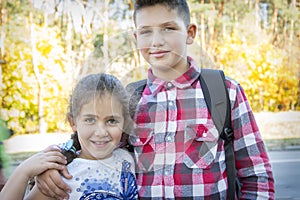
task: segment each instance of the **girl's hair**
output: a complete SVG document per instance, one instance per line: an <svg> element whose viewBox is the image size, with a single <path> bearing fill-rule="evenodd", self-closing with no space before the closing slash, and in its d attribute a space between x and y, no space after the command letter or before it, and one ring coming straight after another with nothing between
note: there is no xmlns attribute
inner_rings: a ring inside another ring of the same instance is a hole
<svg viewBox="0 0 300 200"><path fill-rule="evenodd" d="M140 10L146 7L153 6L160 4L164 5L169 8L175 10L177 10L178 15L182 18L186 26L188 26L190 23L190 11L187 3L186 0L136 0L134 7L134 14L133 12L134 23L136 23L136 13Z"/></svg>
<svg viewBox="0 0 300 200"><path fill-rule="evenodd" d="M82 106L88 103L94 99L98 99L106 95L111 95L119 101L122 106L124 121L123 132L121 142L125 142L131 129L132 121L129 115L128 106L128 98L127 93L121 82L114 76L112 75L101 73L96 74L91 74L83 78L79 81L74 89L69 102L69 110L67 114L67 118L70 119L75 120L79 114L81 110ZM79 141L77 131L71 137L74 142L74 146L77 151L81 149Z"/></svg>

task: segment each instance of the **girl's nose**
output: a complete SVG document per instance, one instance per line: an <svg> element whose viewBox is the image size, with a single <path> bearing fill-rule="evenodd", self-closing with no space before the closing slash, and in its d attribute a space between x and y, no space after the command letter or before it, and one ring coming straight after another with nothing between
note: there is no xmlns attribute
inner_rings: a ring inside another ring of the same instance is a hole
<svg viewBox="0 0 300 200"><path fill-rule="evenodd" d="M94 132L95 132L95 135L102 136L107 136L108 134L108 132L105 126L106 125L104 125L101 123L100 123L96 125L96 128Z"/></svg>

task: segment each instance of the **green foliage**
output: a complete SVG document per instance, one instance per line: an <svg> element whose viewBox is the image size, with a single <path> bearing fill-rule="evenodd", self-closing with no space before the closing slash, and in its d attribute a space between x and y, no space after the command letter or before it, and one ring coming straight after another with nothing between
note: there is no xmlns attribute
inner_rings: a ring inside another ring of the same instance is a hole
<svg viewBox="0 0 300 200"><path fill-rule="evenodd" d="M297 102L298 84L297 74L295 69L300 68L291 62L290 64L285 51L275 48L270 44L265 43L255 44L249 44L245 43L239 38L237 34L234 33L224 41L218 48L219 64L223 66L226 73L237 80L241 83L247 95L251 105L255 111L274 111L295 109L295 106Z"/></svg>
<svg viewBox="0 0 300 200"><path fill-rule="evenodd" d="M30 32L23 26L14 26L15 33L20 33L16 36L16 34L11 34L15 37L7 37L6 41L7 50L4 58L7 63L2 66L3 80L3 85L1 88L1 97L0 101L2 106L1 114L8 123L9 127L15 130L17 134L21 133L38 132L38 93L42 92L45 118L49 131L64 130L65 115L67 107L67 97L71 88L70 85L70 69L68 69L64 60L64 50L60 43L59 37L57 39L58 30L54 28L36 27L35 31L36 35L36 53L35 57L39 72L40 77L42 81L42 90L41 92L37 81L37 77L34 73L32 60L33 56L30 39L30 34L22 36L22 32Z"/></svg>
<svg viewBox="0 0 300 200"><path fill-rule="evenodd" d="M5 121L4 122L0 116L0 143L1 141L0 148L0 162L2 165L2 170L3 168L6 172L7 171L10 165L10 158L6 152L5 151L5 147L2 142L7 139L11 136L11 132L10 131L7 127L7 125Z"/></svg>

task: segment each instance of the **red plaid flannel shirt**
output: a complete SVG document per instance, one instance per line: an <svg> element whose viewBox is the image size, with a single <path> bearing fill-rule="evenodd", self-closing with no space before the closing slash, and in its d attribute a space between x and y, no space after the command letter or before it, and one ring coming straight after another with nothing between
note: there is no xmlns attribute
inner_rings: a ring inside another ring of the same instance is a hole
<svg viewBox="0 0 300 200"><path fill-rule="evenodd" d="M137 180L140 199L226 199L227 185L227 179L225 161L224 143L221 139L209 113L203 95L199 80L201 69L197 67L192 58L188 57L191 64L190 69L175 80L168 82L162 81L154 76L150 68L148 74L148 82L137 108L134 131L129 140L134 147L137 164ZM228 88L231 105L232 126L234 130L234 146L237 175L242 184L241 191L241 199L274 199L274 182L268 157L250 106L240 85L235 81L226 76L226 84Z"/></svg>

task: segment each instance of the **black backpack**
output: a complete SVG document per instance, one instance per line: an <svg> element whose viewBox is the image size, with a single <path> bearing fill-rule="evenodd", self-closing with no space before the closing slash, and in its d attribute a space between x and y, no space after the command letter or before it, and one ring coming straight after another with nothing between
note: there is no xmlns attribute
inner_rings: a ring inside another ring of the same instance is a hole
<svg viewBox="0 0 300 200"><path fill-rule="evenodd" d="M205 101L214 123L219 132L220 136L224 141L225 157L226 166L228 183L228 199L235 199L235 192L237 192L237 196L239 196L238 187L236 180L236 172L234 155L233 144L234 135L231 126L231 109L229 97L227 89L225 82L225 76L223 70L205 69L201 68L201 73L199 79L203 92ZM130 83L126 86L126 90L128 91L130 99L129 100L129 109L131 117L133 118L135 113L136 107L141 97L148 80L144 79L139 81Z"/></svg>

